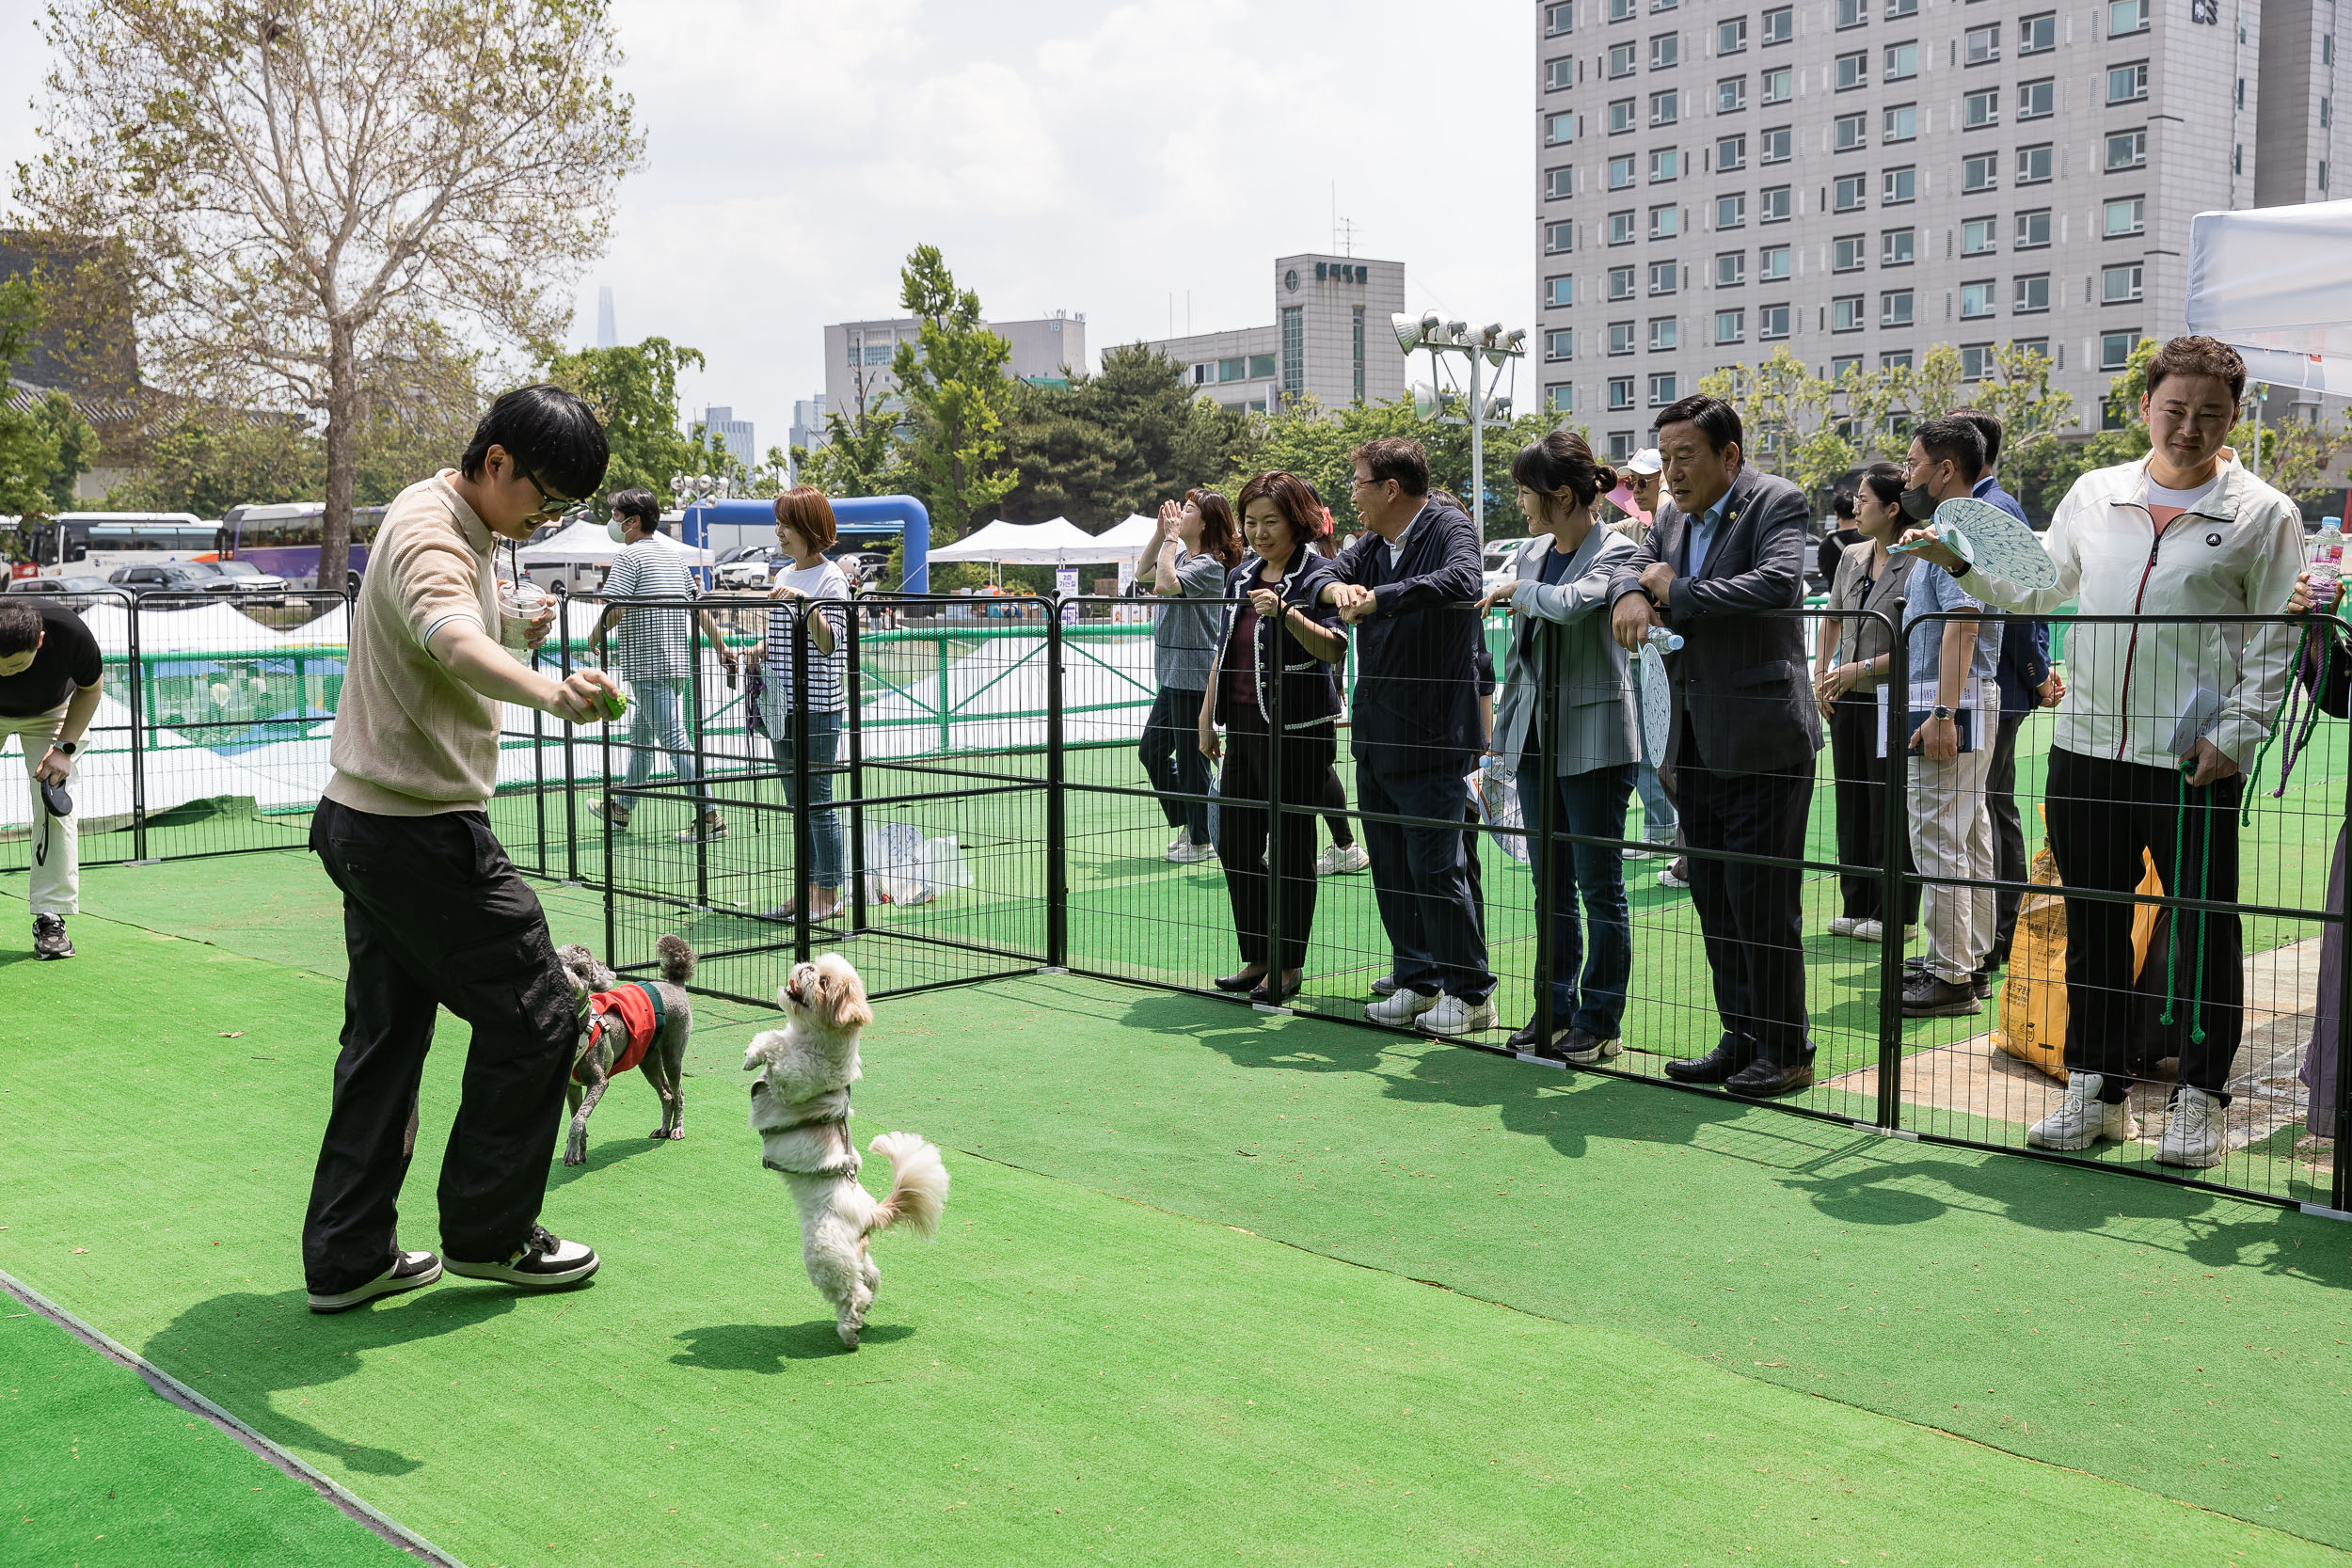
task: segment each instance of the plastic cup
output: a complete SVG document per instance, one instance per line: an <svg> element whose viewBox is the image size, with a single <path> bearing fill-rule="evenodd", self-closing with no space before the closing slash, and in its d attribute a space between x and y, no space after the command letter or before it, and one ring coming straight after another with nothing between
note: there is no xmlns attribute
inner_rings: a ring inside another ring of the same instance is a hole
<svg viewBox="0 0 2352 1568"><path fill-rule="evenodd" d="M531 624L549 600L550 594L527 579L519 583L500 582L498 595L501 616L499 641L509 650L527 654L531 649Z"/></svg>

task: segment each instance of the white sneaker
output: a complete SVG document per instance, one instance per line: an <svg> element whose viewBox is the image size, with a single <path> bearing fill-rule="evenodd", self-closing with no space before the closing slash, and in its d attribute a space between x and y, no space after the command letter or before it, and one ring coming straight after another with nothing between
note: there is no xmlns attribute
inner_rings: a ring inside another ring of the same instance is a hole
<svg viewBox="0 0 2352 1568"><path fill-rule="evenodd" d="M1361 872L1369 867L1369 854L1360 843L1343 846L1335 843L1325 849L1316 863L1315 873L1318 877Z"/></svg>
<svg viewBox="0 0 2352 1568"><path fill-rule="evenodd" d="M1191 842L1188 826L1179 829L1177 834L1169 841L1164 852L1171 858L1179 849L1189 846Z"/></svg>
<svg viewBox="0 0 2352 1568"><path fill-rule="evenodd" d="M1835 937L1851 938L1855 936L1862 922L1854 917L1839 916L1832 919L1827 926L1828 934Z"/></svg>
<svg viewBox="0 0 2352 1568"><path fill-rule="evenodd" d="M2028 1130L2026 1141L2032 1147L2065 1152L2089 1148L2101 1140L2125 1142L2137 1134L2137 1123L2124 1103L2104 1104L2096 1098L2104 1085L2103 1075L2077 1071L2071 1074L2059 1105Z"/></svg>
<svg viewBox="0 0 2352 1568"><path fill-rule="evenodd" d="M1876 943L1883 942L1883 924L1876 919L1863 919L1853 923L1851 931L1846 934L1861 942ZM1831 930L1836 934L1836 922L1832 923Z"/></svg>
<svg viewBox="0 0 2352 1568"><path fill-rule="evenodd" d="M1659 871L1657 879L1660 885L1672 889L1686 889L1690 885L1687 879L1677 874L1672 864Z"/></svg>
<svg viewBox="0 0 2352 1568"><path fill-rule="evenodd" d="M616 832L625 832L629 824L631 813L628 808L608 799L597 799L589 802L589 812L601 821L609 821Z"/></svg>
<svg viewBox="0 0 2352 1568"><path fill-rule="evenodd" d="M1376 1023L1395 1027L1409 1026L1423 1014L1435 1008L1442 998L1438 996L1425 996L1406 987L1399 987L1391 994L1367 1005L1365 1013L1368 1020Z"/></svg>
<svg viewBox="0 0 2352 1568"><path fill-rule="evenodd" d="M2223 1156L2223 1107L2217 1098L2194 1087L2182 1086L2169 1110L2167 1125L2157 1146L2155 1158L2159 1163L2194 1168L2209 1167L2220 1163Z"/></svg>
<svg viewBox="0 0 2352 1568"><path fill-rule="evenodd" d="M1418 1028L1435 1036L1449 1037L1491 1029L1497 1026L1498 1012L1490 999L1472 1004L1448 994L1440 994L1430 1008L1418 1020Z"/></svg>
<svg viewBox="0 0 2352 1568"><path fill-rule="evenodd" d="M1171 846L1163 858L1171 863L1184 864L1195 863L1214 858L1216 851L1212 846L1192 844L1188 837L1181 843Z"/></svg>
<svg viewBox="0 0 2352 1568"><path fill-rule="evenodd" d="M1652 858L1653 851L1647 848L1628 847L1620 850L1621 860L1627 862L1640 862Z"/></svg>

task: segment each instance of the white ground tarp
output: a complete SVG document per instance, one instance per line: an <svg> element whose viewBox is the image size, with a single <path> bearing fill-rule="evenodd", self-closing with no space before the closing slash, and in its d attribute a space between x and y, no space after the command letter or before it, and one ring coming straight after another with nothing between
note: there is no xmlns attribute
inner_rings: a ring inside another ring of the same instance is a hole
<svg viewBox="0 0 2352 1568"><path fill-rule="evenodd" d="M226 603L208 603L190 609L144 609L140 613L140 648L145 653L201 652L219 657L274 653L289 644L288 637L253 620ZM130 641L129 613L116 605L100 603L84 610L83 619L104 655L127 655ZM307 633L298 640L307 642L321 640ZM334 641L343 641L339 622Z"/></svg>
<svg viewBox="0 0 2352 1568"><path fill-rule="evenodd" d="M930 562L969 562L1057 566L1112 562L1133 559L1136 546L1118 545L1086 533L1063 517L1025 526L1000 520L991 523L964 541L930 551Z"/></svg>
<svg viewBox="0 0 2352 1568"><path fill-rule="evenodd" d="M2352 199L2328 202L2197 214L2191 226L2185 317L2189 332L2211 335L2239 348L2255 381L2352 397Z"/></svg>

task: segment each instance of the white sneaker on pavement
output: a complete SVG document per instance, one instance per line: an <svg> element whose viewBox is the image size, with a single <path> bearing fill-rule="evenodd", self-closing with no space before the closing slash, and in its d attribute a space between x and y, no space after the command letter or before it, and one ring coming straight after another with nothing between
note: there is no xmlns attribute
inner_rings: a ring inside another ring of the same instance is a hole
<svg viewBox="0 0 2352 1568"><path fill-rule="evenodd" d="M1369 855L1360 843L1343 846L1335 843L1325 849L1316 863L1315 874L1319 877L1361 872L1369 867Z"/></svg>
<svg viewBox="0 0 2352 1568"><path fill-rule="evenodd" d="M1490 999L1472 1004L1448 994L1440 994L1430 1008L1419 1018L1418 1026L1423 1032L1441 1037L1449 1037L1491 1029L1497 1026L1498 1012Z"/></svg>
<svg viewBox="0 0 2352 1568"><path fill-rule="evenodd" d="M1435 1008L1442 998L1437 995L1423 995L1406 987L1399 987L1391 994L1366 1006L1366 1018L1374 1022L1394 1027L1409 1026L1423 1014Z"/></svg>
<svg viewBox="0 0 2352 1568"><path fill-rule="evenodd" d="M2162 1164L2202 1169L2219 1164L2223 1156L2223 1106L2216 1097L2193 1087L2182 1086L2169 1110L2167 1124L2157 1145L2155 1159Z"/></svg>
<svg viewBox="0 0 2352 1568"><path fill-rule="evenodd" d="M2088 1149L2099 1141L2127 1141L2136 1134L2136 1123L2125 1103L2105 1104L2097 1098L2105 1083L2102 1075L2078 1071L2071 1074L2059 1105L2027 1131L2028 1146L2060 1151Z"/></svg>

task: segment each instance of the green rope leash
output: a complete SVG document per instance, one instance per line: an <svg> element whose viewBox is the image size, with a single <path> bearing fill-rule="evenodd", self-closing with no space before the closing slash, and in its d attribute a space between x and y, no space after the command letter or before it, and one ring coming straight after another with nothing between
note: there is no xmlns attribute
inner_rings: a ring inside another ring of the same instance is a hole
<svg viewBox="0 0 2352 1568"><path fill-rule="evenodd" d="M2290 668L2289 675L2280 691L2272 719L2249 773L2241 808L2240 827L2249 827L2260 773L2266 754L2277 738L2279 726L2290 700L2298 689L2296 676L2300 672L2312 629L2312 622L2305 621ZM2334 641L2330 639L2322 644L2320 672L2321 683L2324 687L2327 660Z"/></svg>

